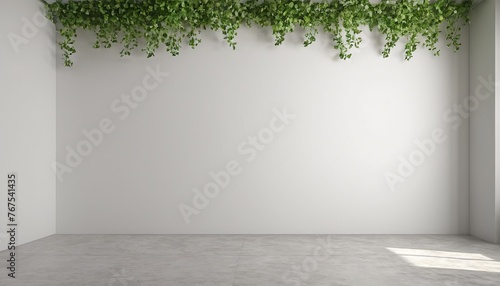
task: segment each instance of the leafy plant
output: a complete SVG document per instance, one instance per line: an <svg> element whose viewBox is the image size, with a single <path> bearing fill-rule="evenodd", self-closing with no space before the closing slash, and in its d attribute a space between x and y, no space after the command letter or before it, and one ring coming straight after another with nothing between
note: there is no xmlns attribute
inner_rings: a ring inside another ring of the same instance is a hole
<svg viewBox="0 0 500 286"><path fill-rule="evenodd" d="M238 28L243 24L272 28L276 46L282 44L286 36L299 26L305 30L304 46L308 46L314 42L318 33L322 31L331 34L334 48L338 50L340 59L347 59L351 57L350 49L359 47L362 40L360 35L362 26L367 26L371 30L376 29L385 36L385 42L382 52L383 57L388 57L391 51L401 39L405 42L405 59L410 60L419 44L439 56L439 50L436 45L442 32L445 36L448 46L453 47L455 51L459 49L461 27L469 21L468 16L472 0L457 3L453 0L384 0L377 4L372 4L367 0L336 0L319 2L297 0L185 0L88 0L63 2L59 0L53 4L46 4L48 18L58 25L58 31L62 39L59 44L63 52L63 60L68 67L72 65L71 57L76 51L74 45L78 29L91 30L96 34L95 48L103 47L108 48L118 43L122 44L121 56L127 56L144 41L143 50L149 58L162 46L173 55L178 55L184 42L194 48L202 41L198 36L202 30L209 29L221 32L231 48L235 49Z"/></svg>

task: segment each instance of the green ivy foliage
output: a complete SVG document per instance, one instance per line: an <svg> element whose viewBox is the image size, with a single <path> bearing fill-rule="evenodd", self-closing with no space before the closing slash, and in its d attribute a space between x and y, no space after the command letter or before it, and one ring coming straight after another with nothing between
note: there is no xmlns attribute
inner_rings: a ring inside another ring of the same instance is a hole
<svg viewBox="0 0 500 286"><path fill-rule="evenodd" d="M423 46L439 56L439 50L436 45L442 32L445 36L448 46L458 50L460 46L460 33L462 26L469 22L468 16L472 2L468 0L458 3L453 0L383 0L377 4L371 4L369 0L343 0L321 1L284 0L87 0L63 2L60 0L47 6L47 17L56 24L62 39L59 44L62 50L65 64L70 67L73 63L70 57L76 52L74 44L78 29L93 30L96 36L95 48L103 47L108 48L118 43L122 44L121 56L130 55L131 51L141 46L147 57L152 57L161 45L174 56L179 54L182 45L187 44L194 49L201 41L199 35L202 30L209 29L222 32L229 46L235 50L237 31L242 24L272 28L276 46L282 44L286 36L298 27L305 31L304 46L308 46L314 42L319 32L323 31L331 35L334 48L338 50L340 59L347 59L351 57L350 49L359 47L362 40L360 35L362 26L367 26L371 30L375 29L385 36L385 43L382 50L383 57L388 57L391 51L401 39L405 44L405 59L409 61L418 46Z"/></svg>

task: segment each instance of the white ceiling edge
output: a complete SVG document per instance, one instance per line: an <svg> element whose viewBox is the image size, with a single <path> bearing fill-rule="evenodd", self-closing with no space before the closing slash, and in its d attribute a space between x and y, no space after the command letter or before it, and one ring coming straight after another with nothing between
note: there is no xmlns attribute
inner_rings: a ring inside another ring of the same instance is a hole
<svg viewBox="0 0 500 286"><path fill-rule="evenodd" d="M472 0L472 8L476 7L477 6L481 3L485 1L483 0ZM50 4L55 2L58 0L43 0L46 2ZM378 3L382 1L380 0L370 0L370 2L374 3ZM458 3L461 3L466 0L454 0ZM63 2L68 2L68 0L63 0ZM74 0L77 1L81 1L79 0Z"/></svg>
<svg viewBox="0 0 500 286"><path fill-rule="evenodd" d="M485 0L472 0L473 4L473 6L476 6ZM55 0L44 0L49 3L53 3L57 1ZM382 1L380 0L370 0L370 2L372 2L377 3ZM466 0L456 0L457 3L461 3L462 2ZM63 0L63 2L67 2L69 0ZM79 1L81 0L77 0L75 1Z"/></svg>

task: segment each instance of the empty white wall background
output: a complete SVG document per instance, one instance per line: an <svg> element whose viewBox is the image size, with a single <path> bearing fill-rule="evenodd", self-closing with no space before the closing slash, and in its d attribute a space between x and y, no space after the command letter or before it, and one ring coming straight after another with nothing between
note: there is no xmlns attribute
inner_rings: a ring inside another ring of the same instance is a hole
<svg viewBox="0 0 500 286"><path fill-rule="evenodd" d="M232 51L216 33L204 31L202 44L195 50L185 47L177 58L161 51L151 60L138 51L128 58L119 58L119 48L94 50L91 33L83 32L78 36L74 67L68 68L57 63L57 161L64 164L68 146L73 149L85 138L81 131L95 129L103 118L108 118L115 127L71 173L66 173L57 188L57 233L469 233L468 153L468 119L456 130L451 127L457 122L447 122L442 117L456 104L461 104L468 94L468 29L464 30L461 51L454 53L443 45L440 58L420 49L411 62L404 61L401 46L387 60L380 57L381 41L378 34L367 32L364 46L347 61L339 60L330 40L324 34L312 47L302 48L300 32L288 36L284 46L274 47L270 29L240 28L237 51ZM193 188L201 189L212 180L208 172L224 171L227 161L239 161L242 171L187 225L177 207L182 203L192 206ZM447 139L392 192L383 176L386 171L397 173L400 156L407 158L417 147L414 141L429 139L436 128L444 129ZM236 149L242 142L269 125L274 110L286 108L297 117L249 163ZM112 102L142 83L148 65L154 69L158 66L170 75L122 121L111 109Z"/></svg>
<svg viewBox="0 0 500 286"><path fill-rule="evenodd" d="M6 0L0 2L0 33L1 67L0 140L0 172L1 176L0 215L0 250L6 249L7 199L7 173L11 171L18 172L18 200L17 219L19 224L18 231L18 243L23 244L55 233L55 207L56 183L51 164L55 159L56 129L56 107L55 33L53 25L49 22L44 24L40 12L44 12L41 3L36 0ZM12 45L10 39L20 41L18 45Z"/></svg>

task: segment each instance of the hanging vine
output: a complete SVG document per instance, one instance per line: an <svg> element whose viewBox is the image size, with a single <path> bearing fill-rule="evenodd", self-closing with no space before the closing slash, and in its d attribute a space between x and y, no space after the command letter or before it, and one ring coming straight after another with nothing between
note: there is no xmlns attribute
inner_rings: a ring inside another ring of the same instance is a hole
<svg viewBox="0 0 500 286"><path fill-rule="evenodd" d="M96 34L95 48L109 48L116 44L122 45L121 56L127 56L144 42L142 49L149 58L162 46L173 55L178 55L184 43L194 48L202 41L199 37L201 30L209 29L222 32L229 46L235 50L237 31L242 24L272 28L276 46L282 44L286 36L299 26L305 30L304 46L310 46L316 39L317 34L323 31L330 34L333 42L333 47L338 50L340 59L347 59L351 57L350 49L359 47L362 40L360 35L362 26L367 26L371 30L376 29L385 36L385 43L381 54L386 58L399 41L404 41L405 60L410 60L419 45L439 56L438 42L440 34L444 34L448 47L452 47L455 51L459 49L461 28L468 22L468 15L472 2L468 0L458 3L453 0L384 0L377 4L371 4L369 0L337 0L318 2L295 0L248 0L243 2L239 0L88 0L63 2L59 0L54 3L46 4L48 18L56 24L61 38L59 43L66 67L73 64L71 57L75 52L75 40L79 29L90 30Z"/></svg>

